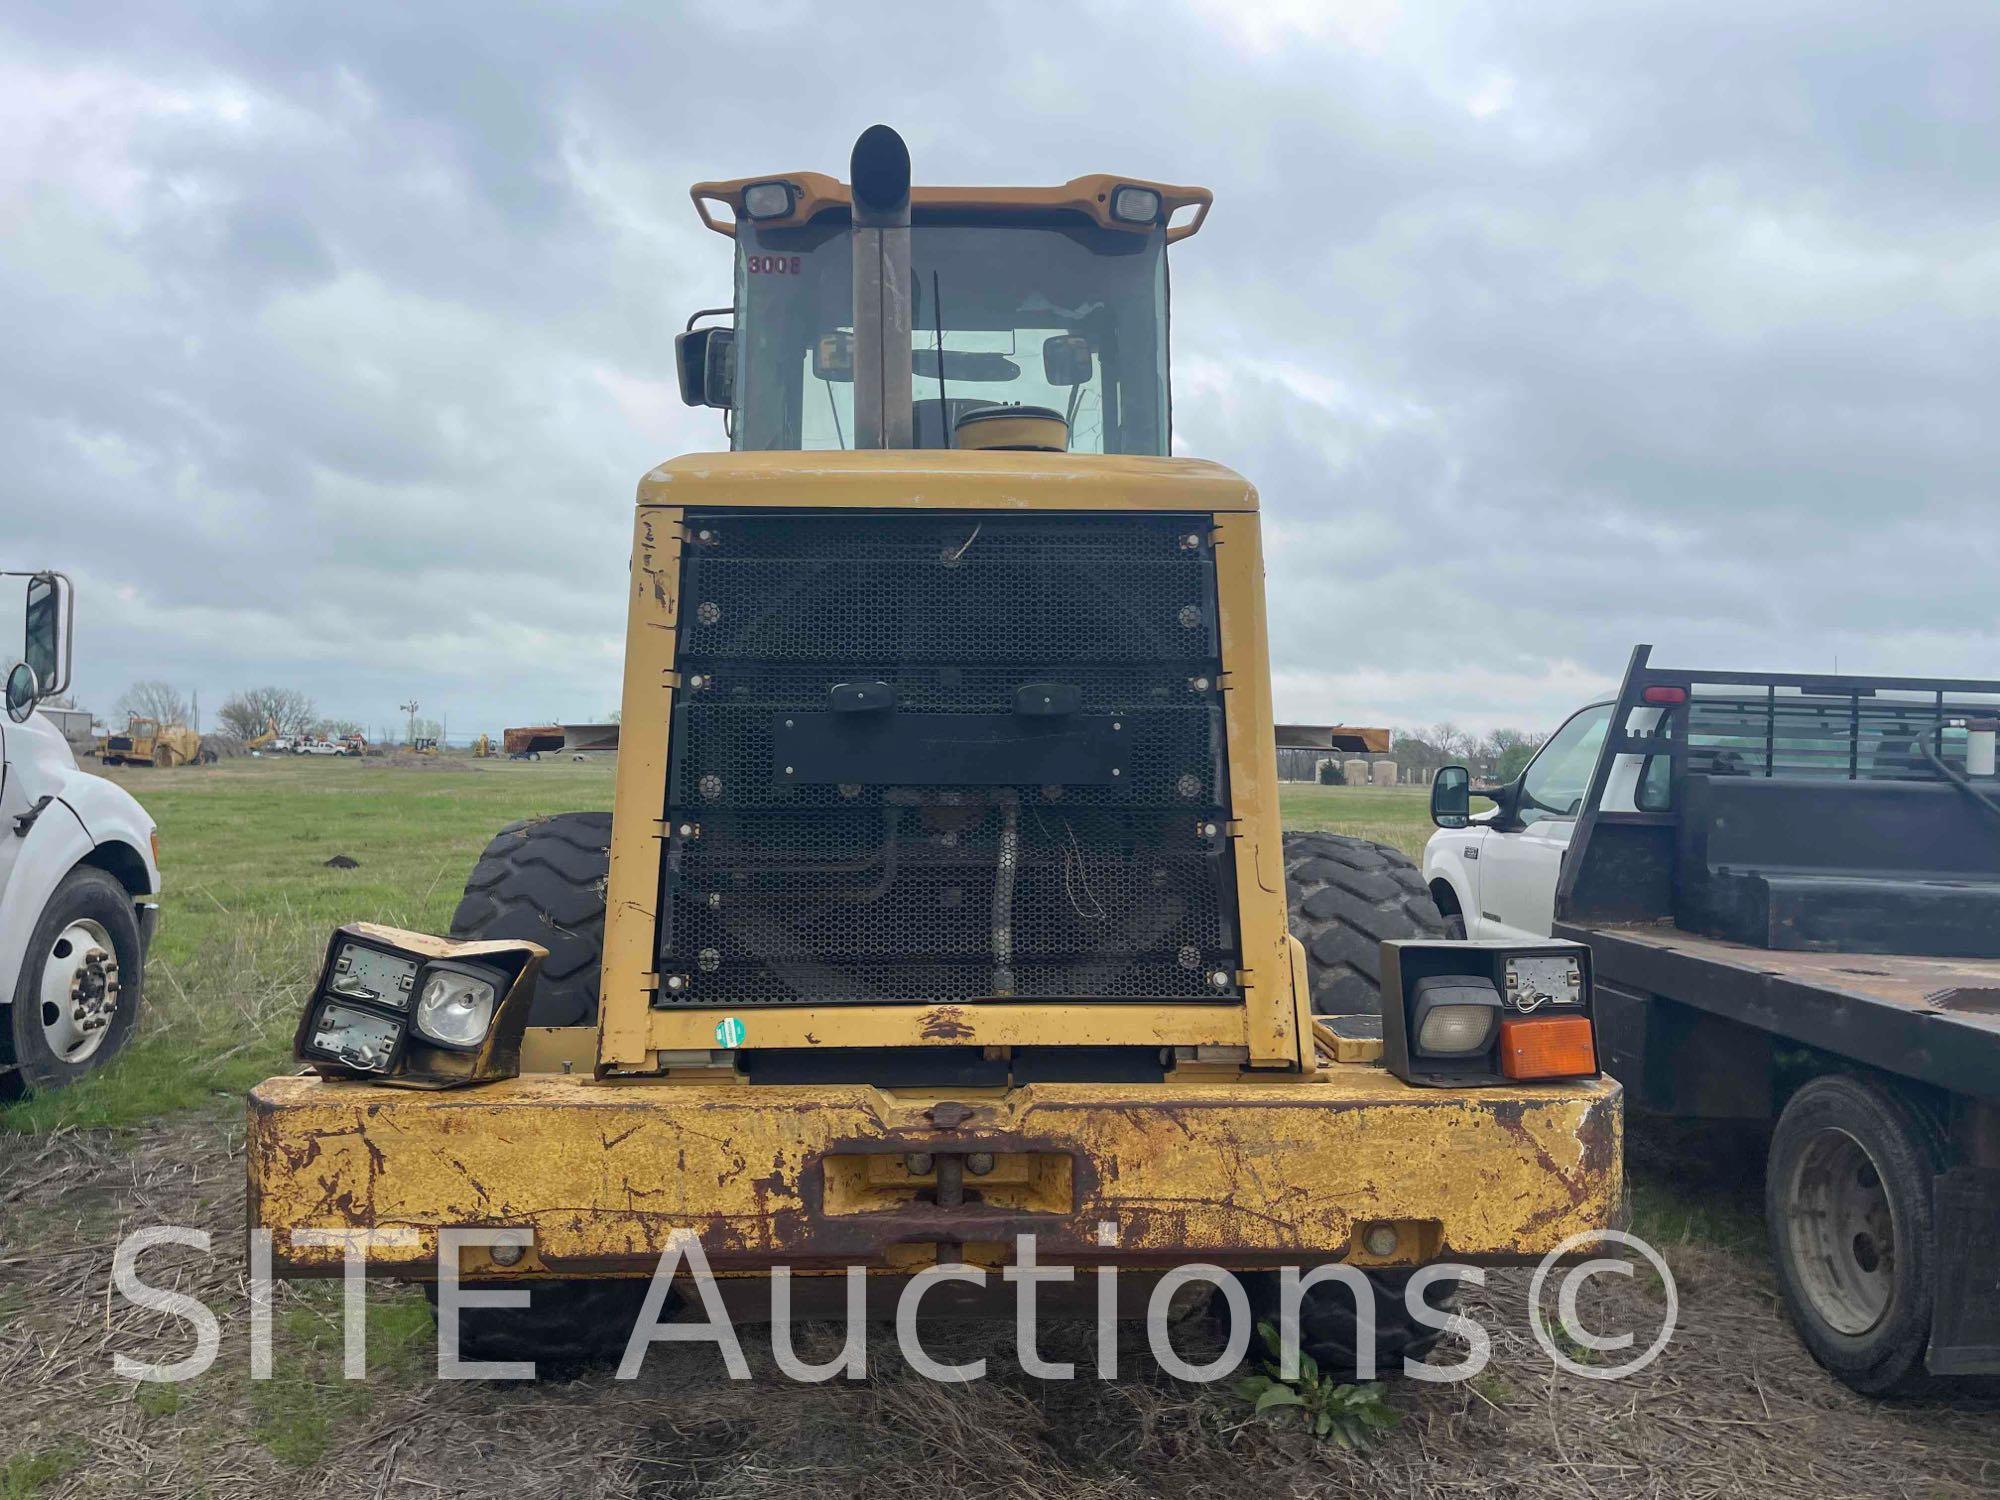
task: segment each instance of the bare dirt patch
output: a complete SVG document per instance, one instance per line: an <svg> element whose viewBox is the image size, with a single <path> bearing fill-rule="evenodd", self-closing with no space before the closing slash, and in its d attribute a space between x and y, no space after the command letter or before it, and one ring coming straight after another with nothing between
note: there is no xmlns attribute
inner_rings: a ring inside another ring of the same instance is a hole
<svg viewBox="0 0 2000 1500"><path fill-rule="evenodd" d="M370 1380L342 1381L338 1289L281 1286L275 1308L275 1379L250 1381L240 1125L215 1118L118 1132L65 1132L14 1141L0 1169L0 1388L8 1391L6 1493L94 1496L631 1497L1073 1497L1392 1494L1422 1496L1979 1496L2000 1489L2000 1402L1986 1394L1887 1406L1855 1398L1812 1364L1786 1326L1760 1256L1693 1240L1664 1245L1682 1297L1679 1329L1664 1355L1637 1377L1604 1384L1557 1371L1526 1330L1526 1271L1495 1271L1466 1307L1493 1334L1493 1362L1478 1380L1440 1387L1399 1380L1389 1396L1403 1423L1373 1450L1355 1455L1248 1418L1225 1386L1184 1385L1159 1373L1136 1326L1122 1340L1120 1381L1090 1379L1094 1344L1087 1327L1049 1323L1041 1354L1078 1363L1083 1379L1041 1383L1019 1373L1011 1332L977 1324L940 1327L930 1347L942 1359L990 1358L988 1379L964 1386L935 1386L903 1367L888 1326L870 1327L870 1378L801 1388L778 1374L760 1329L742 1330L755 1378L733 1383L709 1350L659 1345L638 1380L619 1383L608 1371L514 1387L436 1381L428 1309L411 1289L378 1287L370 1298ZM150 1223L203 1227L213 1236L210 1254L163 1246L144 1260L148 1281L199 1297L221 1320L223 1353L210 1373L179 1386L140 1385L112 1373L113 1352L165 1361L193 1347L186 1323L133 1308L110 1292L111 1255L121 1233ZM1661 1287L1645 1272L1593 1279L1581 1300L1587 1323L1648 1338L1660 1321ZM1196 1359L1221 1346L1214 1328L1194 1324L1185 1353ZM803 1357L830 1355L835 1330L806 1330Z"/></svg>

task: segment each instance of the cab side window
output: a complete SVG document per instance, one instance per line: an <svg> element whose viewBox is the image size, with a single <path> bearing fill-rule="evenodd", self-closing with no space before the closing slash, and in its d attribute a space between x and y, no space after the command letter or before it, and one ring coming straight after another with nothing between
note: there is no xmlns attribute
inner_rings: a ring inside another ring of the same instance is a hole
<svg viewBox="0 0 2000 1500"><path fill-rule="evenodd" d="M1589 706L1570 718L1540 750L1523 775L1518 814L1522 824L1578 817L1613 710L1609 703Z"/></svg>

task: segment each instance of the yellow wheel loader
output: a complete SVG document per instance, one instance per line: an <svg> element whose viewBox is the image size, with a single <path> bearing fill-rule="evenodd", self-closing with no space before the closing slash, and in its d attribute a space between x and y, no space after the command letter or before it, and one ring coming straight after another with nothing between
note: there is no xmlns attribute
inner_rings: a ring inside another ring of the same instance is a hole
<svg viewBox="0 0 2000 1500"><path fill-rule="evenodd" d="M876 126L855 147L849 183L808 172L697 185L697 212L735 251L733 320L676 341L684 397L723 411L733 448L666 461L638 484L614 810L531 819L502 830L475 867L448 938L356 924L336 931L296 1040L309 1074L267 1080L249 1102L250 1208L282 1275L339 1275L350 1250L376 1275L529 1291L526 1305L458 1310L461 1352L486 1356L618 1351L662 1254L692 1245L723 1288L753 1306L777 1267L834 1288L852 1266L885 1291L942 1268L1004 1268L1030 1235L1040 1263L1140 1282L1192 1261L1242 1273L1261 1312L1286 1268L1344 1263L1368 1274L1377 1352L1387 1362L1437 1336L1402 1295L1420 1265L1527 1262L1609 1223L1620 1192L1620 1095L1597 1071L1581 950L1452 944L1407 859L1361 840L1280 833L1257 494L1221 465L1169 455L1167 250L1201 227L1208 191L1109 175L1039 189L912 187L902 141ZM1353 1364L1356 1296L1318 1287L1301 1313L1309 1351Z"/></svg>

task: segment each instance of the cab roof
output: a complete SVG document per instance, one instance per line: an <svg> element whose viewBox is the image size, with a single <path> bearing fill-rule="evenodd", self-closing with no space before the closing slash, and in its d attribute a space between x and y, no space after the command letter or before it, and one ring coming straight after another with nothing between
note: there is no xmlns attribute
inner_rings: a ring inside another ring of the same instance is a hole
<svg viewBox="0 0 2000 1500"><path fill-rule="evenodd" d="M1036 222L1064 213L1079 214L1106 228L1144 234L1156 226L1113 219L1110 210L1112 192L1119 187L1147 188L1160 194L1168 244L1190 237L1200 229L1214 197L1205 187L1167 184L1134 177L1092 174L1050 187L911 186L912 213L921 220L926 210L1013 222ZM734 239L736 224L747 219L742 200L746 188L766 183L782 183L792 188L790 213L756 221L781 228L802 225L827 210L847 210L852 205L849 185L821 173L793 172L697 183L689 191L704 226ZM1196 210L1190 219L1178 225L1171 223L1174 213L1187 208ZM713 204L727 205L734 219L717 218L710 210Z"/></svg>

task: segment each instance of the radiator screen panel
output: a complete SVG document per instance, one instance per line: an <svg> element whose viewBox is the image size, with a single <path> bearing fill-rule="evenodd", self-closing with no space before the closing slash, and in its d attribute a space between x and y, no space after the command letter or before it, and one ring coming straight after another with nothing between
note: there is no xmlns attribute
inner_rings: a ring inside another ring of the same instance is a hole
<svg viewBox="0 0 2000 1500"><path fill-rule="evenodd" d="M1207 517L816 513L696 514L686 522L659 958L661 1003L675 1006L1013 999L1235 999L1239 960L1221 707L1213 563Z"/></svg>

